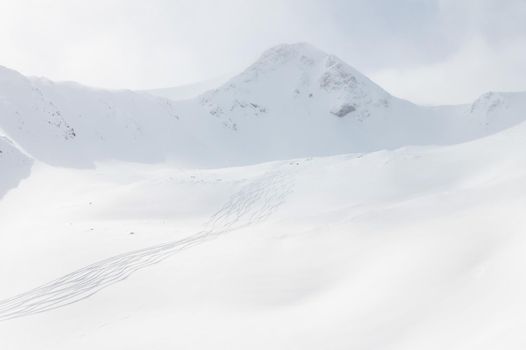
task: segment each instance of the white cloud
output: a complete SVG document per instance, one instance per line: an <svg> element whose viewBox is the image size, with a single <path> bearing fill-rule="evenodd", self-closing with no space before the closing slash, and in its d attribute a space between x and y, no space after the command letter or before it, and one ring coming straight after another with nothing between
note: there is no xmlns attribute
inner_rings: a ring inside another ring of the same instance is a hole
<svg viewBox="0 0 526 350"><path fill-rule="evenodd" d="M216 0L0 0L0 64L16 69L25 74L46 76L56 80L74 80L91 85L113 88L151 88L183 84L237 72L253 61L266 48L284 42L307 41L341 57L376 80L394 93L415 101L433 103L451 103L470 99L484 90L526 90L526 84L520 83L520 76L525 74L523 45L526 38L526 2L519 0L402 0L395 2L388 0L268 0L264 1Z"/></svg>
<svg viewBox="0 0 526 350"><path fill-rule="evenodd" d="M467 103L471 102L482 94L489 91L526 91L525 70L522 66L526 59L526 47L517 41L511 42L507 45L495 50L480 39L475 39L440 63L424 65L405 69L384 69L373 74L372 79L395 95L419 103L427 104L458 103Z"/></svg>

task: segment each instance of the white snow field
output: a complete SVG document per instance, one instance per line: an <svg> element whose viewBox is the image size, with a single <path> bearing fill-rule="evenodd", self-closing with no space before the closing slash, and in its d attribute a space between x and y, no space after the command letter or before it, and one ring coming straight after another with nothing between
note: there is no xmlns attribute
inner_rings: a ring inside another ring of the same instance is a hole
<svg viewBox="0 0 526 350"><path fill-rule="evenodd" d="M526 234L526 93L487 93L469 106L421 107L392 96L347 64L304 43L270 48L259 61L221 87L192 99L172 100L145 93L98 90L71 83L55 83L39 78L29 78L1 67L0 71L0 350L51 349L55 350L234 349L478 349L524 349L526 345Z"/></svg>

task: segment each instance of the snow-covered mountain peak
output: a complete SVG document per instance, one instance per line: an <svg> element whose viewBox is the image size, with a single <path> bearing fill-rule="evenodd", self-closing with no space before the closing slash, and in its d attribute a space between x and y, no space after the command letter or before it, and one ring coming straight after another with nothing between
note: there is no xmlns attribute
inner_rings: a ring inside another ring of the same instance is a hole
<svg viewBox="0 0 526 350"><path fill-rule="evenodd" d="M305 43L279 45L265 51L259 59L240 74L230 80L218 89L208 92L201 96L201 103L213 116L220 117L228 113L231 120L253 116L263 116L273 111L281 112L284 107L310 111L310 106L316 105L316 112L334 117L353 116L362 120L371 114L371 108L388 106L391 96L384 90L358 71L340 59Z"/></svg>
<svg viewBox="0 0 526 350"><path fill-rule="evenodd" d="M283 44L275 46L265 51L257 61L253 65L253 67L262 67L266 66L270 68L274 65L286 63L292 61L296 61L306 65L311 65L327 56L327 54L311 45L307 43L297 43L293 44Z"/></svg>
<svg viewBox="0 0 526 350"><path fill-rule="evenodd" d="M480 112L489 113L500 107L504 105L505 101L505 97L503 93L493 92L487 92L479 97L472 105L471 110L472 113L476 112Z"/></svg>
<svg viewBox="0 0 526 350"><path fill-rule="evenodd" d="M294 44L282 44L265 51L259 59L229 83L253 83L259 80L269 80L274 75L290 72L282 76L281 84L285 83L284 79L296 74L296 88L303 87L308 79L312 83L309 87L314 90L337 91L343 90L348 91L359 89L366 89L371 93L387 94L382 88L375 84L360 72L337 57L324 52L306 43L298 43Z"/></svg>
<svg viewBox="0 0 526 350"><path fill-rule="evenodd" d="M511 127L524 121L524 111L526 107L526 92L487 92L479 97L471 106L470 111L471 118L484 127L489 133L494 132Z"/></svg>

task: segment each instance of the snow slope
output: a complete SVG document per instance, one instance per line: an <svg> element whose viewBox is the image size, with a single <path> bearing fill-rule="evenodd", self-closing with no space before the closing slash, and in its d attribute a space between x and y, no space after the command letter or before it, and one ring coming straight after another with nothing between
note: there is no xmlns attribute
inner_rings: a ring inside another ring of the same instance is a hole
<svg viewBox="0 0 526 350"><path fill-rule="evenodd" d="M0 334L0 350L67 349L310 349L523 349L526 345L524 333L526 221L523 214L526 203L526 93L487 93L471 105L423 107L395 98L346 63L303 43L271 48L253 65L218 88L191 100L175 101L138 92L97 90L72 83L55 83L0 68Z"/></svg>
<svg viewBox="0 0 526 350"><path fill-rule="evenodd" d="M35 78L27 78L13 71L0 68L0 125L10 138L14 140L36 159L52 165L71 167L91 167L96 161L113 160L120 160L149 163L163 161L169 154L182 163L195 160L206 159L215 155L214 149L206 148L211 145L202 141L209 129L214 130L214 123L203 123L197 119L180 116L171 101L144 94L127 91L108 91L89 88L73 83L55 83L45 79ZM217 124L215 135L222 138L221 130Z"/></svg>
<svg viewBox="0 0 526 350"><path fill-rule="evenodd" d="M61 170L43 165L35 168L31 177L0 202L0 231L13 233L2 236L1 279L11 283L2 288L2 297L16 297L0 304L1 317L17 317L0 323L0 341L4 349L52 348L57 349L229 348L374 349L467 349L522 348L526 343L523 333L526 285L523 278L526 223L522 214L526 199L525 124L490 137L456 146L413 148L322 158L309 158L236 168L201 170L180 169L163 166L145 166L130 174L126 164L101 166L96 170ZM55 196L36 198L29 207L26 198L59 174L68 186L53 188ZM36 213L34 224L16 219L29 211ZM43 287L19 295L42 283ZM52 284L43 284L63 275Z"/></svg>
<svg viewBox="0 0 526 350"><path fill-rule="evenodd" d="M0 171L1 175L0 180L0 200L10 188L16 187L21 180L29 176L32 164L32 160L23 153L6 137L0 132Z"/></svg>
<svg viewBox="0 0 526 350"><path fill-rule="evenodd" d="M523 121L526 104L525 93L519 93L516 104L509 104L509 108L496 108L492 120L487 118L488 105L477 109L470 106L430 107L419 106L392 96L355 69L336 57L325 53L306 43L282 45L269 49L258 61L222 86L201 96L198 102L209 114L231 129L229 144L224 146L230 155L240 149L247 150L246 154L237 154L235 158L241 157L241 164L249 164L253 162L309 156L323 156L354 152L367 152L385 149L394 149L408 145L452 144L471 140L494 133ZM200 115L200 109L194 106L192 114ZM504 101L510 97L502 94ZM193 102L181 103L191 106Z"/></svg>

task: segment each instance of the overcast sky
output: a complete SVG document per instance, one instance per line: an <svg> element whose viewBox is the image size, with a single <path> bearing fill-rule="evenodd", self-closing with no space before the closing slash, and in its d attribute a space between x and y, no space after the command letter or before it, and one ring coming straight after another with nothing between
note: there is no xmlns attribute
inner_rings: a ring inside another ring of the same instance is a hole
<svg viewBox="0 0 526 350"><path fill-rule="evenodd" d="M255 60L263 50L280 43L305 41L340 57L370 77L393 94L419 103L438 104L469 102L485 91L526 90L526 0L81 0L0 0L0 64L17 70L27 75L45 76L55 80L72 80L99 87L142 89L180 85L235 74Z"/></svg>

